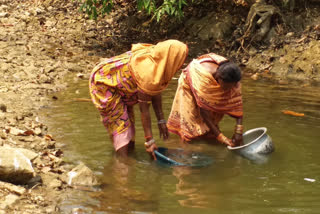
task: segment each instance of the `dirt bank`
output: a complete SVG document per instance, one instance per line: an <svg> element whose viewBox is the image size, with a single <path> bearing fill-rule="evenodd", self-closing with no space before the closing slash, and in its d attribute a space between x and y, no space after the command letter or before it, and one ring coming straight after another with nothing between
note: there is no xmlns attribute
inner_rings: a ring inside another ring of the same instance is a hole
<svg viewBox="0 0 320 214"><path fill-rule="evenodd" d="M43 3L35 4L35 1L2 1L0 3L0 109L0 145L29 149L38 153L38 158L33 161L33 166L38 176L26 185L21 185L24 189L23 194L14 193L7 187L0 188L1 213L59 213L59 204L64 197L63 192L67 192L67 186L61 177L66 170L66 164L62 162L63 152L59 146L64 142L56 142L48 129L44 121L39 121L38 114L41 109L49 105L52 100L57 99L51 93L64 89L68 86L65 80L66 76L73 76L80 79L83 73L88 74L99 57L93 55L86 46L87 39L91 37L90 27L94 26L91 21L83 21L82 15L77 15L77 7L73 3L48 5L44 6Z"/></svg>
<svg viewBox="0 0 320 214"><path fill-rule="evenodd" d="M39 179L23 186L27 192L16 196L13 201L8 199L9 193L0 187L0 199L4 208L3 213L15 212L20 213L59 213L59 204L69 189L61 177L68 167L61 159L63 152L60 147L65 142L56 142L50 132L45 121L39 121L38 113L56 99L51 93L66 89L70 83L65 82L67 77L80 78L87 78L90 71L99 58L115 55L130 48L131 43L140 42L141 38L146 42L154 42L168 38L175 38L187 42L190 48L190 58L211 51L218 51L235 56L243 65L262 75L269 77L271 73L279 75L282 79L288 77L315 80L319 80L320 50L318 33L320 28L312 25L299 33L286 33L284 41L281 46L271 46L262 50L251 48L248 53L240 56L235 52L228 52L224 41L201 40L197 37L188 34L184 26L144 26L137 24L148 19L141 15L132 13L133 9L117 6L117 10L100 22L85 19L85 15L79 13L77 3L73 1L48 0L44 1L33 1L0 0L0 141L0 145L25 148L35 151L39 156L33 164Z"/></svg>

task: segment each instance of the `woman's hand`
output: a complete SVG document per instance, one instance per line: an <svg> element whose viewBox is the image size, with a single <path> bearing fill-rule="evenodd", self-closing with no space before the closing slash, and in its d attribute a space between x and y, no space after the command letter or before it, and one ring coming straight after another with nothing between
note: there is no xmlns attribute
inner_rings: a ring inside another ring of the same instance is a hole
<svg viewBox="0 0 320 214"><path fill-rule="evenodd" d="M166 124L165 120L164 122L159 121L158 124L159 131L160 135L160 140L162 137L164 141L165 140L168 139L169 135L168 129L166 125Z"/></svg>
<svg viewBox="0 0 320 214"><path fill-rule="evenodd" d="M223 143L229 146L234 147L235 145L232 140L232 139L227 138Z"/></svg>
<svg viewBox="0 0 320 214"><path fill-rule="evenodd" d="M235 133L232 138L232 142L233 142L235 146L241 146L243 143L243 138L242 134Z"/></svg>
<svg viewBox="0 0 320 214"><path fill-rule="evenodd" d="M242 117L238 118L237 119L237 123L235 127L234 134L232 138L232 140L235 145L235 146L239 146L243 144L243 136L242 134L243 132Z"/></svg>
<svg viewBox="0 0 320 214"><path fill-rule="evenodd" d="M151 144L150 146L146 146L146 151L150 154L151 158L155 159L153 160L157 160L157 159L154 153L155 150L158 150L158 148L155 143Z"/></svg>
<svg viewBox="0 0 320 214"><path fill-rule="evenodd" d="M221 133L220 133L217 138L217 140L221 143L225 144L229 146L233 147L236 145L232 142L234 141L230 139L225 136Z"/></svg>

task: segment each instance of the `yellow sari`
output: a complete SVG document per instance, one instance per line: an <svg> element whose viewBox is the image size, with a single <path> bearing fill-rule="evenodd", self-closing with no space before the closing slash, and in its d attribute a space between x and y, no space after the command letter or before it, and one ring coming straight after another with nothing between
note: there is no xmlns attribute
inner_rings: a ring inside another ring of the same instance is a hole
<svg viewBox="0 0 320 214"><path fill-rule="evenodd" d="M200 108L201 108L211 111L211 119L215 124L219 123L225 114L227 114L235 117L239 117L243 115L241 88L240 82L235 87L227 91L222 90L219 84L205 67L201 65L201 62L210 61L218 64L226 59L214 54L210 54L192 61L180 76L178 86L167 125L170 132L177 134L184 140L189 141L200 136L207 134L210 130L204 121L200 113Z"/></svg>

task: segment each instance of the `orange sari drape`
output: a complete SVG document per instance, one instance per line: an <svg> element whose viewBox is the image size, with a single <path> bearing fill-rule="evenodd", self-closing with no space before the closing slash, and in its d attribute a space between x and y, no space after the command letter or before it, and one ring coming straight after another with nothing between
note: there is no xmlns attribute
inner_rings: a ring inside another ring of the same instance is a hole
<svg viewBox="0 0 320 214"><path fill-rule="evenodd" d="M155 45L145 44L136 44L132 46L132 56L129 63L129 68L133 77L134 78L139 90L144 93L153 96L159 94L166 89L170 81L174 75L180 68L183 64L186 58L188 53L188 49L187 45L177 40L165 40L167 41L160 42Z"/></svg>
<svg viewBox="0 0 320 214"><path fill-rule="evenodd" d="M210 72L200 64L200 60L194 59L182 73L180 77L178 86L167 125L170 132L180 135L184 140L189 141L194 138L207 134L210 130L204 121L200 113L200 108L201 108L211 111L211 120L217 125L223 117L224 113L236 117L241 117L243 114L241 87L240 83L230 90L226 91L222 90L218 82L214 78Z"/></svg>

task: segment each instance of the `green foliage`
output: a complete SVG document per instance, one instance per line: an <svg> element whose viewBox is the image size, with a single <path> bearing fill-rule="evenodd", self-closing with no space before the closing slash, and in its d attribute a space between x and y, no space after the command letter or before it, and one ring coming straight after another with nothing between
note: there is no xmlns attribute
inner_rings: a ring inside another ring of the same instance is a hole
<svg viewBox="0 0 320 214"><path fill-rule="evenodd" d="M179 18L183 17L183 7L188 6L187 0L137 0L137 6L138 10L144 11L148 14L153 16L151 17L156 19L158 23L161 17L166 15ZM91 19L97 19L98 16L110 13L113 7L113 0L78 0L81 4L80 10L88 14ZM192 3L198 0L191 0Z"/></svg>
<svg viewBox="0 0 320 214"><path fill-rule="evenodd" d="M95 21L100 14L102 16L106 13L110 13L113 7L113 1L111 0L76 0L81 3L81 5L80 10L88 14L90 18L91 19L95 19Z"/></svg>
<svg viewBox="0 0 320 214"><path fill-rule="evenodd" d="M158 23L162 16L167 15L179 18L183 17L183 10L182 12L183 7L188 5L187 1L185 0L163 0L161 4L156 4L160 1L152 0L138 0L138 10L145 10L149 15L153 15L153 19L155 17ZM158 7L155 5L159 5Z"/></svg>

